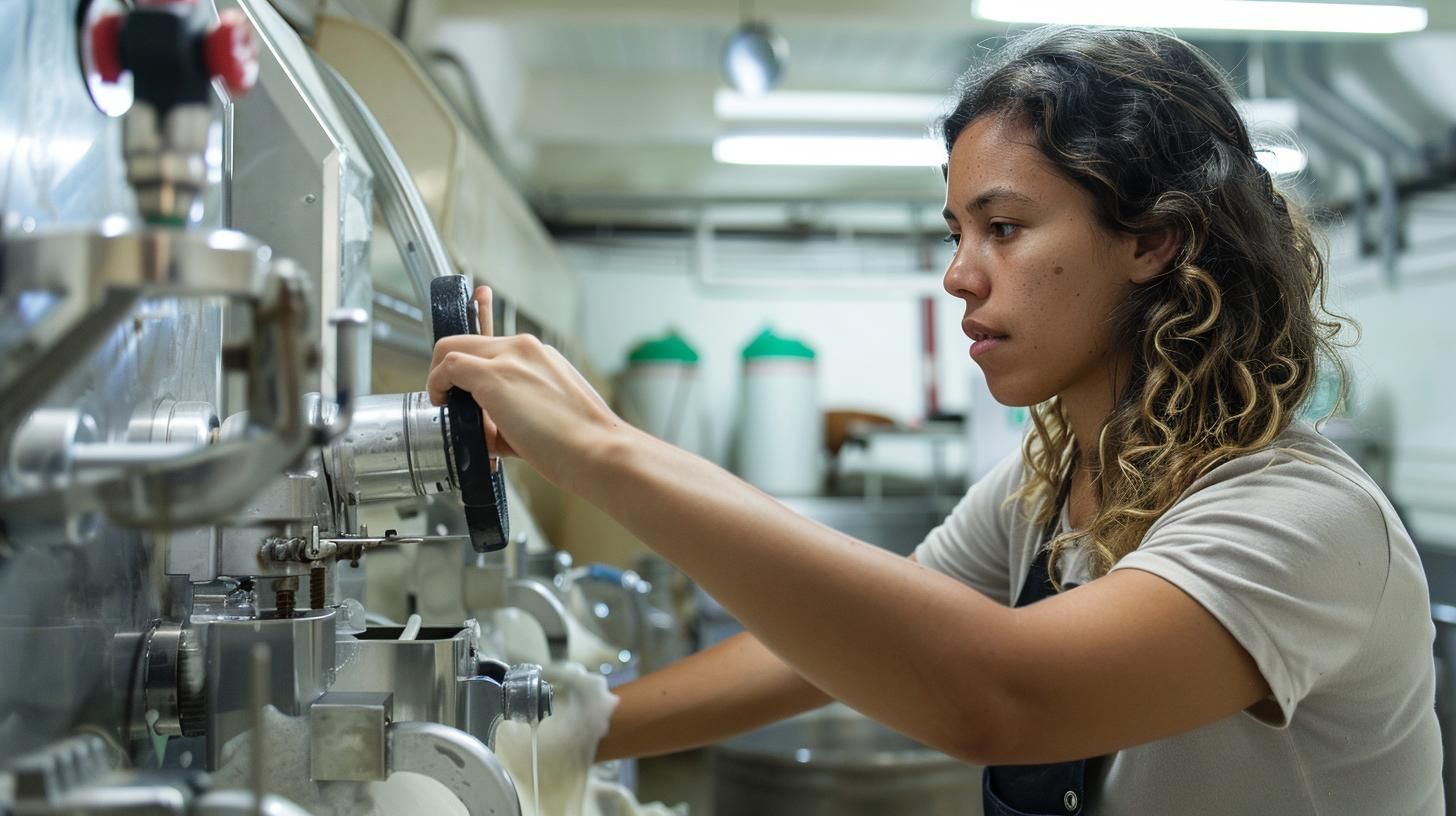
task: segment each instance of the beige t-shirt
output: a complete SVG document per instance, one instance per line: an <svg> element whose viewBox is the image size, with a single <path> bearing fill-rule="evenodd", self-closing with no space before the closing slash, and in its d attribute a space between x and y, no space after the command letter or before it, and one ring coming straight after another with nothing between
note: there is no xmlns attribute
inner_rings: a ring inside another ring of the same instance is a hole
<svg viewBox="0 0 1456 816"><path fill-rule="evenodd" d="M1410 536L1380 490L1352 459L1306 424L1296 422L1269 449L1224 463L1194 483L1115 569L1139 569L1159 576L1185 591L1219 620L1255 660L1273 694L1251 709L1184 734L1117 752L1088 765L1090 813L1102 816L1121 814L1256 814L1342 816L1442 815L1442 749L1434 707L1433 626L1424 574ZM1007 498L1023 478L1023 459L1018 451L970 489L951 514L916 550L918 560L1007 605L1018 595L1039 545L1040 533ZM1064 582L1085 582L1084 558L1067 558Z"/></svg>

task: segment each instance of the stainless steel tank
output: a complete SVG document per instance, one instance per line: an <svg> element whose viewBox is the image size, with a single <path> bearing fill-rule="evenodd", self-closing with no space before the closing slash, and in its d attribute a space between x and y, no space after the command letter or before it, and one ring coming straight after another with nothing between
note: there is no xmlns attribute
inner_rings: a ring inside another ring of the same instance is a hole
<svg viewBox="0 0 1456 816"><path fill-rule="evenodd" d="M831 705L725 742L714 749L714 813L729 815L751 813L760 816L882 816L886 814L914 814L918 816L979 816L981 812L981 768L963 763L896 733L842 705Z"/></svg>

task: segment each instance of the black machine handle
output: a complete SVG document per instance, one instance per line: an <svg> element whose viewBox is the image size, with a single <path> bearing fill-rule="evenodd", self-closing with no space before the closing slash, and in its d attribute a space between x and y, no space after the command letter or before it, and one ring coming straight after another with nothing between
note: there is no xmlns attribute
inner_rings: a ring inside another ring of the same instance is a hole
<svg viewBox="0 0 1456 816"><path fill-rule="evenodd" d="M506 548L509 536L509 519L503 468L491 457L486 440L482 411L470 394L458 388L451 388L446 398L449 417L446 443L460 489L472 545L476 552L489 552ZM430 293L434 337L436 341L449 336L479 333L479 321L469 279L462 275L446 275L431 280Z"/></svg>

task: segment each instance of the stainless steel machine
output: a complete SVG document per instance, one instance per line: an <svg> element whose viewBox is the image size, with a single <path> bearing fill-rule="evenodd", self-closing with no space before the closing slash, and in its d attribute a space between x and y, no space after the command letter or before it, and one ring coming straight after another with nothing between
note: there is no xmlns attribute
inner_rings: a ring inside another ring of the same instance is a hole
<svg viewBox="0 0 1456 816"><path fill-rule="evenodd" d="M375 549L423 539L365 527L359 510L369 504L449 492L464 502L458 534L430 539L487 554L509 543L503 474L484 446L479 409L462 393L440 408L421 393L368 395L368 267L374 173L389 147L345 82L313 58L275 10L264 2L224 3L221 15L187 2L110 3L24 0L0 7L0 193L5 220L0 245L0 606L0 813L307 813L275 792L263 770L283 744L271 716L306 730L306 779L316 786L366 783L402 770L425 774L446 785L472 813L520 813L517 788L491 751L495 729L506 718L534 724L550 714L552 693L536 665L509 666L487 654L468 622L416 631L371 627L339 579ZM438 336L473 330L469 282L429 251L414 261ZM394 228L427 246L440 244L407 179L393 173L377 192ZM92 93L135 96L120 125L92 107ZM241 762L248 785L223 785Z"/></svg>

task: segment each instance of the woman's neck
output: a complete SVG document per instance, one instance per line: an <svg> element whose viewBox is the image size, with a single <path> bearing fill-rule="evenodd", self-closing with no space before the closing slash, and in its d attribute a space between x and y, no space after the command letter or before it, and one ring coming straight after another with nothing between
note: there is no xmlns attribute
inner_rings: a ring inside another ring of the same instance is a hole
<svg viewBox="0 0 1456 816"><path fill-rule="evenodd" d="M1060 404L1078 450L1069 498L1069 519L1074 529L1083 529L1091 520L1098 508L1097 492L1094 488L1092 475L1099 465L1099 443L1102 430L1116 402L1116 395L1126 387L1129 365L1120 360L1093 377L1064 390L1059 394Z"/></svg>

